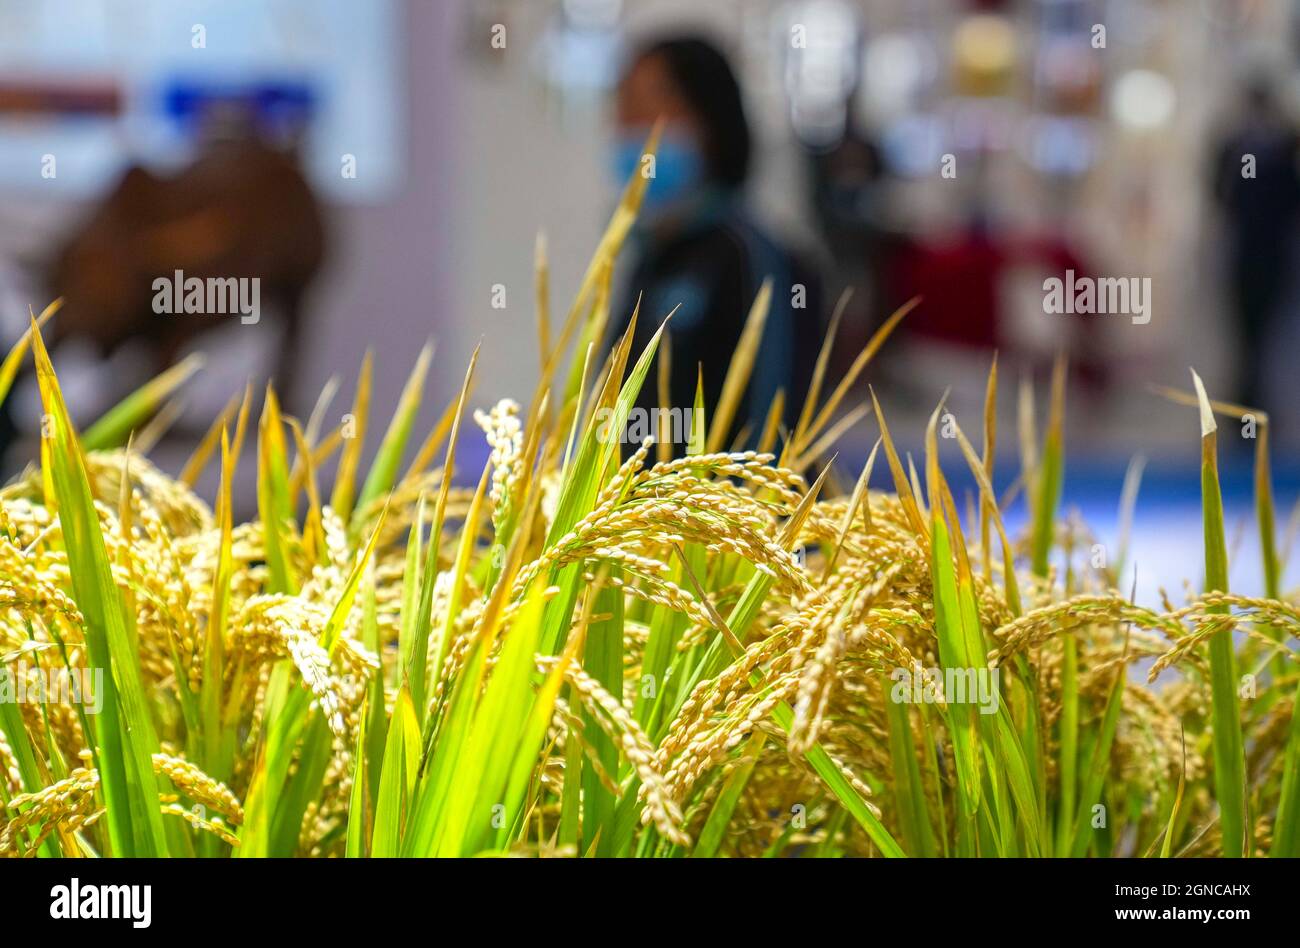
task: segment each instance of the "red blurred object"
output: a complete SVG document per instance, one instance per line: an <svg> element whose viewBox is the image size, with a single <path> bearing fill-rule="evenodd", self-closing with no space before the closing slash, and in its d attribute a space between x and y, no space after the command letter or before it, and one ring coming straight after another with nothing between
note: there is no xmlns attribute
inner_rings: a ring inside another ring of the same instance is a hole
<svg viewBox="0 0 1300 948"><path fill-rule="evenodd" d="M901 301L919 295L924 300L914 315L908 318L908 330L915 335L962 346L1015 350L1015 340L1006 337L1005 322L1000 311L1003 300L1002 285L1009 271L1015 267L1036 265L1051 274L1060 275L1071 269L1081 275L1091 273L1091 269L1062 236L1051 233L1003 239L978 222L948 238L902 245L895 256L891 277L894 299Z"/></svg>
<svg viewBox="0 0 1300 948"><path fill-rule="evenodd" d="M64 116L77 115L117 116L122 110L122 91L113 83L89 83L81 84L9 81L0 83L0 115Z"/></svg>
<svg viewBox="0 0 1300 948"><path fill-rule="evenodd" d="M900 248L893 270L895 297L903 301L917 295L923 296L923 304L909 320L909 332L973 347L988 348L998 345L998 285L1007 257L999 242L980 230L972 228L948 240L928 243L913 243Z"/></svg>

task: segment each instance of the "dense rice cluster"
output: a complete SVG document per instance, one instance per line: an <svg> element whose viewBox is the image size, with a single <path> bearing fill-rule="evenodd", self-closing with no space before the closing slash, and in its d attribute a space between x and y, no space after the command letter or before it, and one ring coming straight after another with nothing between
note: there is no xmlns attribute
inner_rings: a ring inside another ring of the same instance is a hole
<svg viewBox="0 0 1300 948"><path fill-rule="evenodd" d="M563 852L557 839L570 769L583 760L611 798L632 801L655 836L649 851L688 850L725 805L724 831L713 851L739 855L877 852L804 757L818 744L897 840L907 835L900 814L918 778L930 846L939 853L957 833L953 755L942 704L909 704L891 725L891 672L940 666L929 544L896 494L870 490L861 498L808 499L805 480L765 455L716 453L650 464L643 449L622 465L587 514L551 543L542 539L554 524L543 507L503 605L502 626L517 622L534 581L571 565L606 592L574 616L564 641L610 622L592 614L612 602L622 616L617 688L570 661L536 758L526 813L507 848L525 852ZM294 594L271 591L262 523L234 525L220 692L232 755L220 781L186 759L206 735L192 733L183 695L200 693L222 532L207 503L139 457L120 450L87 454L86 466L117 590L133 612L139 667L162 750L152 758L165 787L157 802L163 813L237 850L248 790L264 763L266 719L276 668L289 668L289 688L305 689L328 733L323 775L288 852L339 856L345 849L359 728L382 694L382 718L390 720L402 672L399 639L405 611L420 605L403 583L408 537L383 532L365 571L366 606L350 608L334 648L321 638L376 525L377 516L360 516L349 529L326 504L314 545L295 531L286 553L302 587ZM1208 702L1202 640L1229 622L1276 650L1277 633L1300 629L1300 612L1283 602L1213 594L1156 613L1108 589L1106 571L1072 570L1068 598L1057 577L1022 577L1023 614L1010 611L994 564L970 549L971 574L990 667L1005 669L1003 701L1032 701L1048 799L1058 799L1063 635L1077 642L1077 718L1085 730L1104 716L1112 688L1120 688L1120 717L1104 762L1111 852L1133 852L1150 844L1170 820L1171 792L1185 782L1176 821L1179 849L1206 854L1218 847L1207 741ZM0 492L0 655L12 673L86 669L88 656L58 518L44 502L42 478L36 471ZM81 707L70 701L16 704L43 786L27 789L11 739L0 741L5 807L0 822L0 853L32 856L51 838L65 851L99 847L95 829L106 810ZM441 714L491 610L483 581L495 549L493 526L513 486L526 479L513 407L500 406L482 419L493 442L490 498L452 487L445 506L451 520L481 502L482 522L444 531L426 629L448 631L441 668L428 651L428 716ZM1265 788L1279 779L1294 698L1279 694L1247 722L1251 786ZM743 636L726 622L757 575L770 586ZM388 523L417 524L428 493L387 508ZM678 692L653 679L652 666L699 678ZM607 765L589 741L592 721L618 752ZM1269 848L1271 812L1252 813L1256 846ZM1152 689L1128 671L1170 672ZM469 552L458 591L451 590L459 550ZM559 661L539 652L534 684ZM719 641L732 650L712 669L709 646ZM788 729L772 718L783 702L793 711ZM296 753L289 760L290 779L310 762ZM486 656L491 667L507 640L500 638Z"/></svg>

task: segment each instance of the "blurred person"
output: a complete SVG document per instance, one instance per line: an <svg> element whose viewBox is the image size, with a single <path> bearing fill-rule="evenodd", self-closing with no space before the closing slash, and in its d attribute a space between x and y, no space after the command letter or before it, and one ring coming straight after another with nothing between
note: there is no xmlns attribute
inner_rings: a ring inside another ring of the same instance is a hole
<svg viewBox="0 0 1300 948"><path fill-rule="evenodd" d="M819 280L809 266L753 221L744 208L743 191L750 170L753 142L737 79L722 52L700 38L672 38L650 43L630 58L617 89L615 171L621 184L641 169L643 145L654 122L662 116L665 125L641 213L630 243L631 268L611 330L610 343L624 331L639 297L640 307L633 356L647 343L666 314L677 308L667 328L671 338L670 409L693 406L698 368L702 367L706 413L711 418L747 316L765 278L773 280L771 306L750 382L729 438L748 425L750 443L755 442L778 390L785 390L787 424L797 414L821 337ZM638 401L644 409L659 406L653 369Z"/></svg>
<svg viewBox="0 0 1300 948"><path fill-rule="evenodd" d="M1282 328L1279 323L1295 256L1297 218L1300 212L1300 136L1276 98L1270 80L1256 76L1245 85L1242 115L1224 137L1216 155L1213 182L1214 194L1226 217L1230 289L1240 340L1237 375L1240 401L1247 406L1264 407L1263 358L1270 336Z"/></svg>
<svg viewBox="0 0 1300 948"><path fill-rule="evenodd" d="M876 327L888 316L884 289L886 260L894 251L900 237L890 216L895 179L886 169L882 150L873 137L850 119L846 132L836 144L827 148L807 148L807 161L810 174L813 210L823 240L833 263L836 282L856 288L843 314L843 341L837 345L831 361L845 369Z"/></svg>
<svg viewBox="0 0 1300 948"><path fill-rule="evenodd" d="M185 280L257 280L259 311L252 320L235 317L236 322L259 322L262 308L275 312L279 321L279 356L274 360L277 390L287 397L291 391L304 293L320 268L324 254L325 230L322 211L292 148L271 141L244 107L218 102L202 115L197 159L173 175L158 175L142 166L132 166L55 252L48 274L49 296L64 298L64 306L52 325L55 342L71 336L91 343L105 357L126 343L142 344L155 372L176 361L198 335L230 321L208 313L158 311L156 279Z"/></svg>

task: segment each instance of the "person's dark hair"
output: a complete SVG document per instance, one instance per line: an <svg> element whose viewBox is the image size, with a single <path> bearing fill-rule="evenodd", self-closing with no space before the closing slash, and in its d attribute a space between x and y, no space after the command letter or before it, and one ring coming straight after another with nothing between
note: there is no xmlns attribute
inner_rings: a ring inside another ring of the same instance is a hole
<svg viewBox="0 0 1300 948"><path fill-rule="evenodd" d="M665 64L676 88L703 127L709 178L716 183L731 187L741 186L748 174L752 146L750 129L745 113L739 84L724 54L709 41L696 37L675 37L656 40L640 48L631 61L635 63L654 57L660 58Z"/></svg>

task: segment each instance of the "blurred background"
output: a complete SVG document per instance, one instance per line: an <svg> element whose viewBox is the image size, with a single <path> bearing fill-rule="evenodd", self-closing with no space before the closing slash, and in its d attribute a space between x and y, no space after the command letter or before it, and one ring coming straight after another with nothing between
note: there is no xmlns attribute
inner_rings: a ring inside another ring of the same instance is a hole
<svg viewBox="0 0 1300 948"><path fill-rule="evenodd" d="M437 344L422 423L429 426L458 388L472 348L483 342L475 406L530 398L539 370L532 277L535 238L546 233L554 314L563 315L618 196L619 143L641 128L638 114L668 101L697 132L726 102L709 60L661 53L654 70L631 77L649 42L698 36L723 55L738 85L751 144L743 181L729 182L748 229L779 253L743 256L752 271L779 259L786 281L776 286L795 374L816 346L845 287L850 289L830 375L838 379L884 317L915 294L923 299L867 371L901 444L916 452L927 416L942 395L968 434L978 436L985 379L995 348L1001 372L999 488L1015 475L1016 388L1036 385L1041 428L1052 358L1069 356L1066 499L1103 537L1112 536L1123 474L1135 454L1147 460L1133 544L1140 586L1199 581L1198 425L1195 411L1153 394L1153 383L1189 390L1193 365L1213 395L1270 411L1282 520L1300 492L1300 374L1293 370L1300 316L1294 232L1300 213L1300 3L1278 0L322 0L0 0L0 330L7 348L54 295L69 301L50 326L70 402L83 424L190 350L208 354L206 368L183 388L183 409L154 454L163 468L179 469L200 433L247 379L278 378L289 408L304 418L331 377L340 379L332 414L347 412L363 352L375 352L375 408L384 418L425 340ZM255 325L230 318L175 319L150 312L146 280L175 272L259 277L262 315ZM1150 280L1147 317L1049 313L1044 280L1075 276ZM1225 495L1238 546L1233 584L1258 586L1250 491L1251 440L1230 420L1221 427ZM618 323L640 291L656 324L664 301L705 292L653 253L654 236L641 235L619 280ZM40 414L31 379L19 379L4 420L7 474L32 457ZM683 331L680 364L730 358L728 335ZM841 459L860 464L878 434L868 419L846 432ZM471 431L462 457L471 472L486 453ZM668 169L697 174L688 148ZM811 291L792 305L794 283Z"/></svg>

